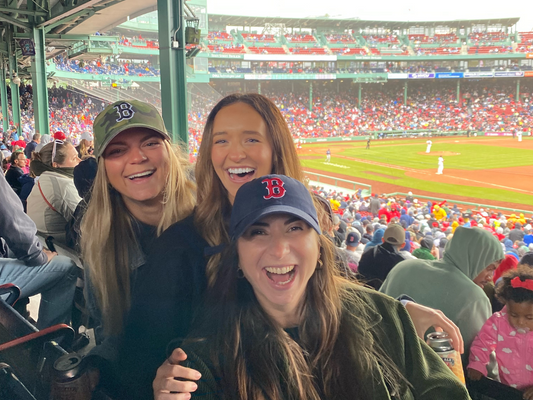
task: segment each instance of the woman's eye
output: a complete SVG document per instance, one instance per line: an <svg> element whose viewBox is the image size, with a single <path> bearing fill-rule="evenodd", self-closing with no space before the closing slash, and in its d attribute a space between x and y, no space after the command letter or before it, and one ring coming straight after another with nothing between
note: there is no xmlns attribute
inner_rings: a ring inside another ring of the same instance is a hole
<svg viewBox="0 0 533 400"><path fill-rule="evenodd" d="M122 149L121 149L115 148L117 149L113 149L108 152L108 156L113 155L114 155L118 154L122 152Z"/></svg>
<svg viewBox="0 0 533 400"><path fill-rule="evenodd" d="M251 237L260 235L264 235L265 233L265 231L260 229L254 229L252 230L251 230L249 234Z"/></svg>
<svg viewBox="0 0 533 400"><path fill-rule="evenodd" d="M215 141L214 140L214 144L221 144L226 143L226 140L224 139L220 139Z"/></svg>

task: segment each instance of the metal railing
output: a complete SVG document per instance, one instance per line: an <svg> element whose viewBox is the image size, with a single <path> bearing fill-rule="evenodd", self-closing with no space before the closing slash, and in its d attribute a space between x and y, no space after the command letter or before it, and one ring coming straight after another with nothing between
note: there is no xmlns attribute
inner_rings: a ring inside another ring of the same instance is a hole
<svg viewBox="0 0 533 400"><path fill-rule="evenodd" d="M447 203L451 203L464 205L469 206L475 208L482 208L494 210L500 210L515 213L533 214L533 210L523 210L515 208L504 207L492 205L471 202L459 201L447 198ZM437 200L443 200L441 196L431 196L417 195L413 193L412 196L418 199ZM409 194L400 192L394 192L385 195L388 196L403 196L405 197Z"/></svg>
<svg viewBox="0 0 533 400"><path fill-rule="evenodd" d="M325 175L312 172L308 171L304 171L306 176L311 175L317 178L312 180L321 183L320 178L330 180L327 182L321 182L327 184L332 184L328 183L332 181L334 182L333 186L342 187L344 186L339 186L338 182L348 183L348 184L352 185L351 189L355 191L359 188L364 188L371 192L371 185L353 181L343 179ZM351 188L346 188L349 189Z"/></svg>

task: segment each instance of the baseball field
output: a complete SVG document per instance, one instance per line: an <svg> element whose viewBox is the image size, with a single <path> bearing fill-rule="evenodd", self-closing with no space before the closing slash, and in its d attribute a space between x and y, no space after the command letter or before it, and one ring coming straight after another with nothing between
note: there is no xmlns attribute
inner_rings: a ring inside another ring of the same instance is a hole
<svg viewBox="0 0 533 400"><path fill-rule="evenodd" d="M370 145L370 149L366 149L366 140L323 143L304 144L299 152L305 170L311 172L372 185L372 191L376 193L409 192L444 199L485 204L533 211L533 137L524 137L522 142L509 137L477 137L431 137L432 145L430 153L426 153L426 142L428 138L407 139L373 140ZM444 171L442 175L436 175L439 155L444 158ZM326 152L329 148L331 152L331 161L326 163Z"/></svg>

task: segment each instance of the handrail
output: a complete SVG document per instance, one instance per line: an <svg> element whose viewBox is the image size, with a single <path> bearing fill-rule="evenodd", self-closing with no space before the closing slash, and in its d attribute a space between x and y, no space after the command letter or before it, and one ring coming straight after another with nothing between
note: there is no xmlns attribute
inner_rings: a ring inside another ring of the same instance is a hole
<svg viewBox="0 0 533 400"><path fill-rule="evenodd" d="M312 172L308 171L304 171L305 174L308 174L313 175L317 177L317 182L320 182L320 177L330 179L335 181L335 186L338 186L337 181L348 183L353 185L353 190L356 190L357 187L362 187L367 188L370 192L371 190L371 185L353 181L343 179L325 175Z"/></svg>
<svg viewBox="0 0 533 400"><path fill-rule="evenodd" d="M494 209L499 210L510 211L514 213L518 212L526 214L533 214L533 210L522 210L514 208L504 207L484 204L454 200L448 199L447 203L454 203L471 206L479 208L483 208ZM413 192L412 196L418 198L432 200L443 199L439 196L433 196L415 195ZM385 196L396 196L398 195L405 196L409 195L407 193L397 192L392 192L394 193L385 194Z"/></svg>

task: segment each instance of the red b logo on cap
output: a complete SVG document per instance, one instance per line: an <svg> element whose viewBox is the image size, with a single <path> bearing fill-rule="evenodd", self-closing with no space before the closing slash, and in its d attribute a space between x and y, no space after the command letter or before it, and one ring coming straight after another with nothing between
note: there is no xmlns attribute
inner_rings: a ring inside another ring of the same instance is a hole
<svg viewBox="0 0 533 400"><path fill-rule="evenodd" d="M272 198L276 199L281 198L285 195L286 189L282 186L284 186L284 182L279 179L275 178L266 178L261 182L266 184L266 188L269 193L263 198L267 200Z"/></svg>

